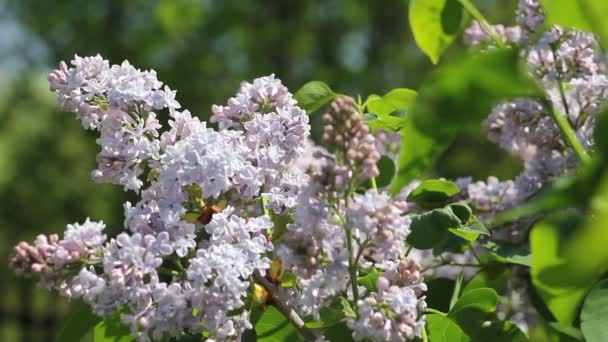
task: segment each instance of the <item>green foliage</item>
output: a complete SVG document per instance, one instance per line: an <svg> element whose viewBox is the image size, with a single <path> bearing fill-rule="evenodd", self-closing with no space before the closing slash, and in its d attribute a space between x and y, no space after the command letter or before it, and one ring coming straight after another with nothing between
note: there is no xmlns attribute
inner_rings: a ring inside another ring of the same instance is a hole
<svg viewBox="0 0 608 342"><path fill-rule="evenodd" d="M110 316L105 319L96 325L94 329L94 338L95 342L134 342L135 338L131 336L129 327L125 326L121 321L120 317L123 312L121 310Z"/></svg>
<svg viewBox="0 0 608 342"><path fill-rule="evenodd" d="M531 257L530 252L527 246L523 246L520 244L516 244L509 241L495 240L491 241L486 241L483 246L499 261L508 263L517 264L530 267L531 265Z"/></svg>
<svg viewBox="0 0 608 342"><path fill-rule="evenodd" d="M295 341L300 341L302 340L293 326L274 306L269 306L259 319L255 325L255 330L257 337L257 341L262 342L272 342Z"/></svg>
<svg viewBox="0 0 608 342"><path fill-rule="evenodd" d="M311 328L323 328L332 326L338 324L342 322L348 317L356 317L356 314L354 310L351 306L347 299L343 297L340 297L335 300L329 305L322 308L319 313L320 317L319 321L306 322L306 327Z"/></svg>
<svg viewBox="0 0 608 342"><path fill-rule="evenodd" d="M378 129L382 129L389 132L397 132L401 130L404 126L406 121L402 118L394 116L388 115L381 115L374 113L370 112L363 115L363 120L367 126L369 126L374 132Z"/></svg>
<svg viewBox="0 0 608 342"><path fill-rule="evenodd" d="M494 312L498 303L498 296L495 290L488 288L477 288L464 292L462 295L451 309L448 315L454 317L464 310L477 310L483 312Z"/></svg>
<svg viewBox="0 0 608 342"><path fill-rule="evenodd" d="M55 338L55 342L78 342L102 320L101 318L93 314L89 306L81 301L76 301L72 307L71 312L60 331Z"/></svg>
<svg viewBox="0 0 608 342"><path fill-rule="evenodd" d="M408 197L407 200L415 203L423 208L432 209L444 206L449 202L450 198L460 192L460 190L457 185L447 180L433 179L423 181L420 185L413 190Z"/></svg>
<svg viewBox="0 0 608 342"><path fill-rule="evenodd" d="M380 116L386 116L395 112L409 109L412 105L417 95L417 92L413 90L405 88L396 88L381 97L377 96L370 96L366 102L367 108L369 112L375 113Z"/></svg>
<svg viewBox="0 0 608 342"><path fill-rule="evenodd" d="M587 342L599 342L608 340L608 330L606 329L608 320L608 280L604 279L595 285L587 295L584 302L580 316L581 320L581 330Z"/></svg>
<svg viewBox="0 0 608 342"><path fill-rule="evenodd" d="M440 57L456 37L456 34L460 27L464 11L460 3L456 0L411 0L409 7L409 17L410 25L415 41L422 51L429 57L433 64L437 64Z"/></svg>
<svg viewBox="0 0 608 342"><path fill-rule="evenodd" d="M471 210L467 205L460 203L455 203L442 208L432 210L413 217L411 225L411 232L408 236L407 241L410 245L418 249L430 249L438 246L447 239L450 232L468 241L474 241L480 234L489 235L487 229L472 215Z"/></svg>
<svg viewBox="0 0 608 342"><path fill-rule="evenodd" d="M489 265L480 270L474 277L470 279L463 289L463 293L480 288L492 288L500 295L506 294L507 286L507 282L511 273L508 266L499 264L500 265Z"/></svg>
<svg viewBox="0 0 608 342"><path fill-rule="evenodd" d="M575 317L578 304L583 297L585 292L584 284L575 284L580 280L572 279L573 275L569 273L568 261L562 253L563 239L572 234L578 220L576 215L569 213L562 213L549 216L535 225L530 234L531 251L533 255L531 269L532 282L552 313L559 322L567 326L571 325Z"/></svg>
<svg viewBox="0 0 608 342"><path fill-rule="evenodd" d="M455 286L455 282L453 279L443 278L435 278L427 282L427 286L428 288L426 292L427 297L426 301L429 308L435 309L440 311L445 312L449 311L450 307L451 295L454 291Z"/></svg>
<svg viewBox="0 0 608 342"><path fill-rule="evenodd" d="M471 340L464 332L456 322L449 318L438 314L431 314L426 316L426 321L427 325L426 327L430 341L435 342L467 342Z"/></svg>
<svg viewBox="0 0 608 342"><path fill-rule="evenodd" d="M377 281L381 274L380 272L374 269L373 269L364 276L358 278L357 280L357 284L361 286L364 286L368 291L373 292L377 291Z"/></svg>
<svg viewBox="0 0 608 342"><path fill-rule="evenodd" d="M328 341L335 342L346 342L353 341L352 335L352 331L346 326L346 323L339 323L328 328L325 332L324 336Z"/></svg>
<svg viewBox="0 0 608 342"><path fill-rule="evenodd" d="M470 125L478 125L496 103L503 99L541 94L536 85L522 69L519 63L519 53L516 48L506 50L498 50L478 55L471 55L457 62L444 65L433 72L420 90L402 131L402 142L397 179L392 186L392 193L397 193L407 184L427 171L453 140L461 129Z"/></svg>
<svg viewBox="0 0 608 342"><path fill-rule="evenodd" d="M333 100L337 96L326 83L319 81L310 81L302 86L294 95L294 97L297 101L299 106L305 110L309 115L313 113L325 104Z"/></svg>

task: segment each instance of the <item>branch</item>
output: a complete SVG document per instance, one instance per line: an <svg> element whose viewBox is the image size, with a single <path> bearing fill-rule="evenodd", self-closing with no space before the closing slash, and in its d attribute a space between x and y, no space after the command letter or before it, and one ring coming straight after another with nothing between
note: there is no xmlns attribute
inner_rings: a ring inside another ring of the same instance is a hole
<svg viewBox="0 0 608 342"><path fill-rule="evenodd" d="M272 304L291 322L303 338L308 341L308 340L312 341L316 339L316 337L311 330L305 327L305 323L300 317L291 307L281 300L277 290L276 286L259 273L256 269L253 274L254 279L266 289L269 293L272 300Z"/></svg>

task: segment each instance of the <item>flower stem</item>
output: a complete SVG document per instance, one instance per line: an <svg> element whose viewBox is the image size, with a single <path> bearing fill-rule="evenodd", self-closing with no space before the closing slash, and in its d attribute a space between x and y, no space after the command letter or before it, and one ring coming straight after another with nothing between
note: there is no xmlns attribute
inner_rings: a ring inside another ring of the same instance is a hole
<svg viewBox="0 0 608 342"><path fill-rule="evenodd" d="M430 308L426 308L425 310L424 308L424 313L429 314L437 314L442 316L446 316L447 314L438 310Z"/></svg>
<svg viewBox="0 0 608 342"><path fill-rule="evenodd" d="M422 337L422 341L424 342L428 342L428 339L426 330L426 326L423 326L421 330Z"/></svg>
<svg viewBox="0 0 608 342"><path fill-rule="evenodd" d="M273 284L258 272L256 269L253 274L255 281L264 287L269 293L272 299L272 303L289 321L306 341L311 341L316 339L316 337L312 331L306 327L304 322L300 316L288 305L281 299L274 284Z"/></svg>
<svg viewBox="0 0 608 342"><path fill-rule="evenodd" d="M373 189L377 190L377 186L376 179L375 177L371 177L370 180L371 185Z"/></svg>
<svg viewBox="0 0 608 342"><path fill-rule="evenodd" d="M474 18L478 21L485 32L495 41L496 45L500 48L507 48L505 43L500 36L489 23L487 19L483 15L470 0L458 0L465 9Z"/></svg>
<svg viewBox="0 0 608 342"><path fill-rule="evenodd" d="M582 164L588 164L591 160L589 156L585 151L583 146L577 138L575 133L567 117L561 113L554 106L550 112L552 117L558 126L566 142L570 145ZM566 99L561 80L560 80L558 85L562 102L567 114L568 114L568 108Z"/></svg>
<svg viewBox="0 0 608 342"><path fill-rule="evenodd" d="M349 255L349 268L351 288L353 293L353 298L355 306L359 298L357 284L357 262L353 256L352 231L347 227L345 227L347 240L347 247Z"/></svg>

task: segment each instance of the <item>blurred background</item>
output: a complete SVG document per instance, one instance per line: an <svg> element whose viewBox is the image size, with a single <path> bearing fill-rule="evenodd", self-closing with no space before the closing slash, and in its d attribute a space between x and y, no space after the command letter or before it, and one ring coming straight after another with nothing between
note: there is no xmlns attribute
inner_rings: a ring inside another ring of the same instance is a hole
<svg viewBox="0 0 608 342"><path fill-rule="evenodd" d="M211 104L222 104L235 93L241 81L273 73L293 91L309 80L323 80L337 92L354 95L382 94L395 87L418 88L433 66L415 45L407 23L407 0L308 0L290 1L272 0L124 0L90 1L64 0L0 0L0 272L0 341L51 341L69 309L69 302L36 287L34 280L16 278L8 268L12 246L21 240L33 240L38 233L62 233L66 224L90 218L104 221L113 232L122 229L123 212L122 203L129 198L119 187L94 184L89 175L95 164L96 145L94 135L83 130L72 114L60 112L45 77L61 60L70 61L75 53L82 56L100 54L116 65L126 58L136 67L157 70L159 79L178 91L177 96L183 107L205 119L209 116ZM450 178L469 175L483 179L491 174L504 178L514 176L521 167L483 137L480 124L460 136L436 167L435 173ZM512 24L514 18L515 0L475 1L492 23ZM458 41L442 59L447 62L467 52Z"/></svg>

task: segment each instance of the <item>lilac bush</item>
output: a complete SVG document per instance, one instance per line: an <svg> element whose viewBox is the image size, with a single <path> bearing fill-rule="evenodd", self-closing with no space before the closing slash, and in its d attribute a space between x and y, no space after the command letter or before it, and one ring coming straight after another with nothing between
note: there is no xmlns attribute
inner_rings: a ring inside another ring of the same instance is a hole
<svg viewBox="0 0 608 342"><path fill-rule="evenodd" d="M372 94L365 100L335 93L324 82L312 81L293 94L274 74L243 83L225 104L212 106L209 124L181 107L174 91L157 79L156 72L139 70L126 61L114 66L100 56L74 57L69 66L63 62L47 77L63 111L74 112L84 128L98 132L97 168L91 173L94 181L118 185L139 197L137 203L124 203L124 228L115 236L107 236L104 223L89 220L68 225L62 237L39 235L33 243L19 242L10 264L18 274L39 276L41 286L88 305L95 319L95 337L109 334L104 327L108 321L124 326L137 341L186 340L230 341L275 338L259 333L261 325L286 326L298 339L321 341L484 341L491 337L516 341L527 340L539 326L550 325L555 331L594 340L597 332L574 318L553 300L564 300L537 271L544 268L534 233L549 208L591 216L577 219L590 227L603 213L592 199L604 163L596 126L600 126L608 83L605 60L597 36L572 28L548 24L538 0L519 0L515 26L490 25L470 2L462 0L458 8L476 18L463 34L475 68L506 68L501 77L517 83L515 88L535 84L534 96L494 94L499 78L489 82L461 66L440 66L438 75L461 75L452 79L435 77L418 93L401 87L381 96ZM524 171L514 179L426 179L422 170L446 145L446 139L469 119L425 123L446 102L467 111L476 100L465 97L469 88L487 95L494 108L476 121L489 140L521 160ZM314 142L308 117L323 107L321 137ZM605 266L585 275L584 294L605 276ZM419 1L412 1L410 15L435 15ZM512 55L527 66L522 79L506 57ZM414 36L431 59L438 58L420 39L420 30L413 24ZM507 275L500 286L487 279L493 272ZM427 148L429 153L417 159L409 156ZM563 200L584 193L582 201ZM435 125L451 125L447 134ZM583 297L570 304L576 311ZM575 185L555 187L565 180ZM540 296L541 307L531 299ZM165 124L157 118L169 116ZM541 317L545 310L553 317Z"/></svg>

